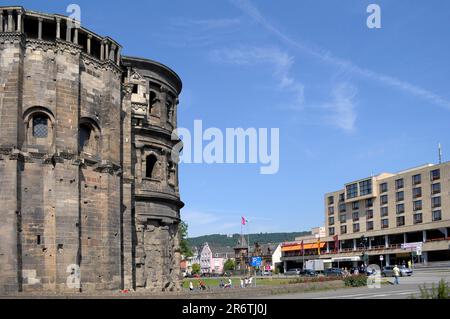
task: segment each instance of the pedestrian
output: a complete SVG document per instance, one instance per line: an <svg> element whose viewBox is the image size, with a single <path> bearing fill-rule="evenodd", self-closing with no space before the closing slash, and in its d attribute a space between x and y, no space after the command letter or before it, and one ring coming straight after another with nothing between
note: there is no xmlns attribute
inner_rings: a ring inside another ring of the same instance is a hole
<svg viewBox="0 0 450 319"><path fill-rule="evenodd" d="M243 288L244 288L244 281L242 277L240 279L240 287Z"/></svg>
<svg viewBox="0 0 450 319"><path fill-rule="evenodd" d="M399 282L398 278L400 275L400 270L396 264L393 269L394 277L394 284L397 284L398 286Z"/></svg>
<svg viewBox="0 0 450 319"><path fill-rule="evenodd" d="M412 264L411 260L408 260L408 268L411 269L412 269Z"/></svg>
<svg viewBox="0 0 450 319"><path fill-rule="evenodd" d="M220 288L224 288L225 285L223 279L221 279L219 286Z"/></svg>
<svg viewBox="0 0 450 319"><path fill-rule="evenodd" d="M228 283L224 285L224 288L232 288L232 281L230 277L228 280Z"/></svg>
<svg viewBox="0 0 450 319"><path fill-rule="evenodd" d="M248 285L248 279L249 278L245 277L244 282L244 286L247 287Z"/></svg>
<svg viewBox="0 0 450 319"><path fill-rule="evenodd" d="M190 281L189 284L189 290L192 291L194 290L194 286L192 281Z"/></svg>

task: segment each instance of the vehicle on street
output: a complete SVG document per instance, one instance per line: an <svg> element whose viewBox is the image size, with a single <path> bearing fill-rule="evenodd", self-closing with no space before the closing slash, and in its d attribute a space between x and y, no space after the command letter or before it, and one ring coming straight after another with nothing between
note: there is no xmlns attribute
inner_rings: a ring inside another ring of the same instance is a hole
<svg viewBox="0 0 450 319"><path fill-rule="evenodd" d="M268 270L263 270L265 271L262 271L261 275L264 276L272 276L272 271Z"/></svg>
<svg viewBox="0 0 450 319"><path fill-rule="evenodd" d="M324 275L328 277L339 277L344 275L344 273L341 269L337 268L329 268L324 270Z"/></svg>
<svg viewBox="0 0 450 319"><path fill-rule="evenodd" d="M291 269L286 271L286 272L283 274L287 276L296 275L300 275L301 271L301 269L297 268L293 269Z"/></svg>
<svg viewBox="0 0 450 319"><path fill-rule="evenodd" d="M384 266L382 270L381 275L384 277L392 277L394 276L394 272L393 270L394 266ZM413 271L409 268L405 266L400 266L399 268L401 277L407 276L411 276L413 273Z"/></svg>
<svg viewBox="0 0 450 319"><path fill-rule="evenodd" d="M318 271L323 271L324 269L324 261L322 260L318 260L319 259L315 260L308 260L305 264L305 269L312 270L317 272Z"/></svg>
<svg viewBox="0 0 450 319"><path fill-rule="evenodd" d="M306 269L302 271L301 271L300 275L306 277L314 277L318 276L318 272L310 269Z"/></svg>

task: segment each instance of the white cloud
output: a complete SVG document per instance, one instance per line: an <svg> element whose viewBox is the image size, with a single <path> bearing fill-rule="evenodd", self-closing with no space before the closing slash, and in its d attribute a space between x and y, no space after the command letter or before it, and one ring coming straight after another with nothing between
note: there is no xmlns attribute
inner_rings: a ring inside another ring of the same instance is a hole
<svg viewBox="0 0 450 319"><path fill-rule="evenodd" d="M188 233L189 237L193 237L210 234L230 234L239 233L241 229L241 218L242 214L223 211L216 211L210 212L188 209L183 209L181 218L188 223ZM269 218L253 216L246 216L249 222L248 222L247 226L244 226L244 231L254 233L269 231L273 231L273 220Z"/></svg>
<svg viewBox="0 0 450 319"><path fill-rule="evenodd" d="M318 59L353 73L379 82L385 85L392 87L421 98L439 106L450 109L450 101L436 94L425 89L405 81L400 80L391 76L378 73L368 69L362 68L347 60L336 57L330 52L295 40L290 37L271 24L249 0L229 0L242 11L244 12L261 25L268 31L273 34L281 40L291 46Z"/></svg>
<svg viewBox="0 0 450 319"><path fill-rule="evenodd" d="M205 19L201 20L185 19L181 19L177 20L173 23L177 25L177 26L186 27L200 27L206 29L211 29L228 28L233 27L239 25L241 21L237 18L224 18L222 19Z"/></svg>
<svg viewBox="0 0 450 319"><path fill-rule="evenodd" d="M273 77L278 83L279 88L290 92L294 95L295 107L300 109L304 101L304 86L293 77L290 73L295 59L287 53L275 47L243 47L241 48L214 50L210 52L210 58L215 62L239 65L247 65L252 66L260 64L266 64L272 66Z"/></svg>
<svg viewBox="0 0 450 319"><path fill-rule="evenodd" d="M356 121L355 102L355 98L357 94L357 89L348 83L342 83L342 82L335 85L332 91L333 100L331 102L325 103L323 107L329 112L326 116L326 120L332 125L339 128L349 132L354 130Z"/></svg>
<svg viewBox="0 0 450 319"><path fill-rule="evenodd" d="M196 211L185 210L184 209L182 218L189 224L194 224L199 226L210 225L216 223L219 219L219 218L216 214Z"/></svg>

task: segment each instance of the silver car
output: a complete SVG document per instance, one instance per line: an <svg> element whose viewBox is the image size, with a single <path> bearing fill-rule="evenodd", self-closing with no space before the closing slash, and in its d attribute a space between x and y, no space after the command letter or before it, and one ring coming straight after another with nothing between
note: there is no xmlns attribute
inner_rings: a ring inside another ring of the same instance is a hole
<svg viewBox="0 0 450 319"><path fill-rule="evenodd" d="M394 276L394 272L393 270L394 266L384 266L381 273L383 277L392 277ZM405 266L401 266L399 267L398 267L400 271L400 276L402 277L407 276L411 276L413 273L413 271L409 268Z"/></svg>

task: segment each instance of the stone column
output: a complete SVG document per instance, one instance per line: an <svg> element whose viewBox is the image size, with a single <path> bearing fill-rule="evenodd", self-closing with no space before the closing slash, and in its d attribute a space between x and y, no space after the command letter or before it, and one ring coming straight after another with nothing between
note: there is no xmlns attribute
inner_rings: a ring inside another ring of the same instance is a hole
<svg viewBox="0 0 450 319"><path fill-rule="evenodd" d="M372 248L372 239L371 241L370 236L368 240L369 246L368 245L370 251Z"/></svg>
<svg viewBox="0 0 450 319"><path fill-rule="evenodd" d="M87 37L87 53L90 54L91 54L91 43L92 35L88 34Z"/></svg>
<svg viewBox="0 0 450 319"><path fill-rule="evenodd" d="M160 90L160 104L159 102L160 108L160 115L161 127L166 127L167 117L167 100L168 88L164 86L162 86Z"/></svg>
<svg viewBox="0 0 450 319"><path fill-rule="evenodd" d="M4 11L0 10L0 32L4 32L3 25L4 24L3 17L3 12Z"/></svg>
<svg viewBox="0 0 450 319"><path fill-rule="evenodd" d="M446 228L444 228L444 232L446 240L449 236L448 235L448 229Z"/></svg>
<svg viewBox="0 0 450 319"><path fill-rule="evenodd" d="M326 252L329 253L330 251L329 247L329 243L327 240L326 245Z"/></svg>
<svg viewBox="0 0 450 319"><path fill-rule="evenodd" d="M105 44L102 40L101 45L100 56L100 60L102 60L103 62L104 58Z"/></svg>
<svg viewBox="0 0 450 319"><path fill-rule="evenodd" d="M423 230L422 232L423 238L423 242L426 242L427 240L426 230Z"/></svg>
<svg viewBox="0 0 450 319"><path fill-rule="evenodd" d="M288 271L287 270L287 263L285 260L283 264L284 272Z"/></svg>
<svg viewBox="0 0 450 319"><path fill-rule="evenodd" d="M69 23L67 26L66 33L66 40L67 42L71 42L71 30L72 30L70 26L69 27Z"/></svg>
<svg viewBox="0 0 450 319"><path fill-rule="evenodd" d="M388 248L389 246L389 240L388 235L385 235L385 248Z"/></svg>
<svg viewBox="0 0 450 319"><path fill-rule="evenodd" d="M403 239L405 245L407 242L407 234L405 233L403 235Z"/></svg>
<svg viewBox="0 0 450 319"><path fill-rule="evenodd" d="M11 10L6 11L8 12L8 22L7 31L10 32L14 32L14 28L13 24L14 26L13 19L13 11Z"/></svg>
<svg viewBox="0 0 450 319"><path fill-rule="evenodd" d="M105 47L104 56L104 60L108 60L109 58L109 45L108 41L105 41Z"/></svg>
<svg viewBox="0 0 450 319"><path fill-rule="evenodd" d="M109 60L114 61L115 61L115 52L117 47L116 46L114 43L112 43L109 51Z"/></svg>
<svg viewBox="0 0 450 319"><path fill-rule="evenodd" d="M56 20L56 38L59 39L60 39L61 35L60 28L61 30L61 18L57 17Z"/></svg>
<svg viewBox="0 0 450 319"><path fill-rule="evenodd" d="M19 11L17 13L17 32L21 33L22 31L22 13L23 12Z"/></svg>
<svg viewBox="0 0 450 319"><path fill-rule="evenodd" d="M38 18L38 39L41 40L42 40L42 26L43 18Z"/></svg>
<svg viewBox="0 0 450 319"><path fill-rule="evenodd" d="M122 48L118 47L116 57L116 64L119 65L120 65L121 49Z"/></svg>
<svg viewBox="0 0 450 319"><path fill-rule="evenodd" d="M356 251L357 249L357 242L356 238L354 239L353 240L353 250Z"/></svg>
<svg viewBox="0 0 450 319"><path fill-rule="evenodd" d="M74 37L73 42L74 44L78 44L78 29L79 28L75 27L74 32Z"/></svg>
<svg viewBox="0 0 450 319"><path fill-rule="evenodd" d="M386 254L386 266L389 266L390 264L390 255L388 254Z"/></svg>

